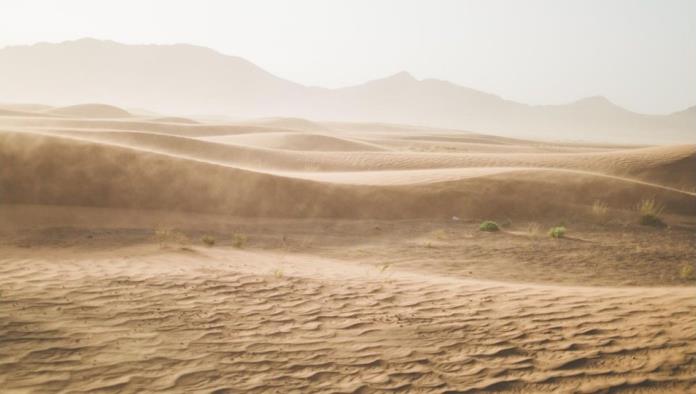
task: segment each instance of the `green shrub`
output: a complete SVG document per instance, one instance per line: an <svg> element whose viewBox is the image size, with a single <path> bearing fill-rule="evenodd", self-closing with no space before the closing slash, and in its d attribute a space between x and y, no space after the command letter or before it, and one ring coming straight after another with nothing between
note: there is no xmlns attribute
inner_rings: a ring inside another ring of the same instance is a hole
<svg viewBox="0 0 696 394"><path fill-rule="evenodd" d="M564 226L557 226L551 228L548 233L550 237L558 239L560 238L564 238L565 237L566 229Z"/></svg>
<svg viewBox="0 0 696 394"><path fill-rule="evenodd" d="M684 263L680 268L679 275L681 279L685 280L689 280L696 279L696 270L693 265L688 263Z"/></svg>
<svg viewBox="0 0 696 394"><path fill-rule="evenodd" d="M493 221L485 221L480 224L479 229L480 231L491 232L496 232L500 230L500 229L497 223Z"/></svg>

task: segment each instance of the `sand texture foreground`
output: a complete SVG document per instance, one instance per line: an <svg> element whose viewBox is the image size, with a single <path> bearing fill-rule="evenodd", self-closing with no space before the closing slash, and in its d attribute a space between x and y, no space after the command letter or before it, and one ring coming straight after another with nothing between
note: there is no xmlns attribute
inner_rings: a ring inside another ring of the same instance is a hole
<svg viewBox="0 0 696 394"><path fill-rule="evenodd" d="M2 356L0 370L5 390L124 392L150 391L261 392L373 392L378 391L441 392L517 391L542 392L688 392L696 383L696 301L693 288L587 288L517 285L392 272L388 274L329 261L295 258L281 264L282 256L237 252L208 254L204 251L149 254L132 250L133 256L118 258L40 257L2 258Z"/></svg>
<svg viewBox="0 0 696 394"><path fill-rule="evenodd" d="M318 123L300 119L266 119L225 123L161 116L139 117L113 106L87 105L65 108L7 108L0 117L0 392L39 392L231 392L306 393L447 392L696 393L696 291L693 271L696 258L696 146L613 146L526 141L456 131L381 124ZM664 207L657 225L640 225L636 205L649 199ZM494 234L478 231L481 220L496 220L502 228ZM546 235L548 228L563 225L567 236L555 240Z"/></svg>

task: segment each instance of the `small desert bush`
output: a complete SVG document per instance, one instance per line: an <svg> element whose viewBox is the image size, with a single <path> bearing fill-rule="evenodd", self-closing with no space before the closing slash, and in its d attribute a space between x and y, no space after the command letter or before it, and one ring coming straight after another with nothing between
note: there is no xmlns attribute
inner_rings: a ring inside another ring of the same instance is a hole
<svg viewBox="0 0 696 394"><path fill-rule="evenodd" d="M680 278L684 280L691 280L696 279L696 270L692 264L688 263L684 263L680 268L679 273Z"/></svg>
<svg viewBox="0 0 696 394"><path fill-rule="evenodd" d="M480 224L479 229L480 231L491 232L496 232L500 230L499 226L496 222L492 221L485 221Z"/></svg>
<svg viewBox="0 0 696 394"><path fill-rule="evenodd" d="M639 223L643 225L647 225L657 227L661 227L665 225L661 218L662 213L664 209L664 205L657 203L653 197L649 199L643 199L637 204L636 209L640 216Z"/></svg>
<svg viewBox="0 0 696 394"><path fill-rule="evenodd" d="M233 234L233 246L236 248L244 248L248 240L246 235L238 233Z"/></svg>
<svg viewBox="0 0 696 394"><path fill-rule="evenodd" d="M559 238L563 238L565 237L566 229L564 226L555 226L557 227L553 227L548 231L548 235L552 238L559 239Z"/></svg>
<svg viewBox="0 0 696 394"><path fill-rule="evenodd" d="M605 202L598 200L596 200L593 205L592 208L592 213L595 218L601 220L605 219L608 213L608 206Z"/></svg>
<svg viewBox="0 0 696 394"><path fill-rule="evenodd" d="M204 235L201 239L202 243L210 247L214 246L216 242L216 239L213 237L209 235Z"/></svg>
<svg viewBox="0 0 696 394"><path fill-rule="evenodd" d="M159 243L161 247L162 247L168 244L172 244L185 245L189 243L189 238L183 233L170 228L158 228L154 230L155 237Z"/></svg>

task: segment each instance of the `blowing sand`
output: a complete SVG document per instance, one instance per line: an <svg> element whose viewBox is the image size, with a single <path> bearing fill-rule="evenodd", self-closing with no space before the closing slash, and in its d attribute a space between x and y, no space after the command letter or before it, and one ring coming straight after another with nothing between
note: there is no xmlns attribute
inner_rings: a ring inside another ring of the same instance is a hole
<svg viewBox="0 0 696 394"><path fill-rule="evenodd" d="M140 118L112 106L87 105L62 109L9 108L0 118L0 382L3 392L437 392L696 392L696 287L688 270L696 260L696 146L611 146L525 141L469 133L392 125L322 123L293 119L272 119L224 124L172 118ZM635 205L648 198L664 205L663 226L640 226ZM488 234L477 229L482 220L497 220L502 231ZM568 229L565 239L549 239L547 229L562 224Z"/></svg>

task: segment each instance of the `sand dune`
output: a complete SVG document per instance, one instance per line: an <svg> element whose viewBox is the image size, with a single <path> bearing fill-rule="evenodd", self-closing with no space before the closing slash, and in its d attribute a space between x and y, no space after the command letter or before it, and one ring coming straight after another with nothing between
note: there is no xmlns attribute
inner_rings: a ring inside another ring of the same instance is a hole
<svg viewBox="0 0 696 394"><path fill-rule="evenodd" d="M205 212L225 212L241 216L394 218L443 217L460 214L504 212L509 215L554 214L563 209L575 211L578 205L590 206L596 198L606 200L618 208L622 204L628 208L646 196L658 197L675 213L696 213L696 196L692 193L654 184L585 172L553 171L529 167L526 156L516 158L519 168L503 167L508 162L500 158L469 156L405 155L373 156L387 152L364 152L340 158L339 153L305 157L288 154L277 156L273 165L274 152L215 145L217 150L210 147L211 143L177 137L140 134L95 132L99 137L115 136L124 144L123 136L134 137L129 147L26 133L2 133L3 158L16 170L4 173L1 184L7 192L5 199L14 203L71 204L139 208L166 208ZM604 168L609 165L641 169L644 161L655 162L653 156L666 148L633 154L622 152L600 156L591 161L586 157L571 157L570 163L585 163ZM333 172L308 171L319 163L334 165ZM690 147L665 151L676 157L689 156ZM33 174L42 176L43 182L22 182ZM443 158L451 163L460 162L463 168L446 168ZM559 162L559 157L547 157L545 164ZM132 149L134 143L139 143L146 149ZM519 198L530 201L519 207ZM341 166L354 171L337 172ZM433 166L417 172L418 166ZM281 169L295 166L295 172ZM269 168L260 168L262 162L268 163ZM364 167L370 164L374 166L373 172ZM390 201L388 209L383 207L385 201ZM547 201L550 195L555 196L554 201ZM296 170L303 164L307 170ZM189 193L193 189L202 193Z"/></svg>
<svg viewBox="0 0 696 394"><path fill-rule="evenodd" d="M0 107L4 109L17 111L30 112L34 113L37 117L40 114L38 113L55 107L47 105L42 104L26 103L0 103Z"/></svg>
<svg viewBox="0 0 696 394"><path fill-rule="evenodd" d="M125 118L133 116L123 109L114 106L103 104L81 104L79 105L75 105L64 107L52 108L45 111L45 112L69 117L88 118Z"/></svg>
<svg viewBox="0 0 696 394"><path fill-rule="evenodd" d="M350 151L380 151L385 149L377 145L341 138L337 138L329 135L302 133L258 133L240 134L227 136L208 137L204 140L234 145L241 145L273 149L277 149L299 151L322 151L327 152Z"/></svg>
<svg viewBox="0 0 696 394"><path fill-rule="evenodd" d="M696 186L696 180L689 169L696 167L696 145L687 145L625 149L616 149L608 151L588 152L582 147L579 153L517 152L486 152L440 153L404 151L379 151L378 141L363 143L357 140L299 133L255 133L251 131L247 133L201 138L205 143L197 140L147 133L128 133L105 130L92 131L51 129L53 133L95 141L114 143L138 149L143 148L153 151L261 171L267 170L314 171L374 171L501 167L546 168L574 170L621 177L657 184L692 192ZM310 150L314 152L292 152L292 150ZM525 147L531 149L531 144Z"/></svg>
<svg viewBox="0 0 696 394"><path fill-rule="evenodd" d="M329 123L280 118L214 123L166 117L107 119L119 114L114 108L86 107L50 110L52 117L33 116L32 111L9 108L0 120L0 383L7 392L428 392L585 392L693 392L696 388L696 300L693 279L684 273L696 260L696 178L696 145L644 146L552 143L397 125ZM664 206L664 227L640 226L635 205L646 198ZM488 234L477 229L482 220L497 220L502 231ZM547 228L562 225L569 231L563 240L546 237ZM607 209L599 214L592 208L600 200ZM206 246L202 238L214 239L214 246Z"/></svg>
<svg viewBox="0 0 696 394"><path fill-rule="evenodd" d="M196 124L200 123L196 121L191 119L180 117L161 117L159 118L154 118L153 121L159 123L170 123L191 124Z"/></svg>

